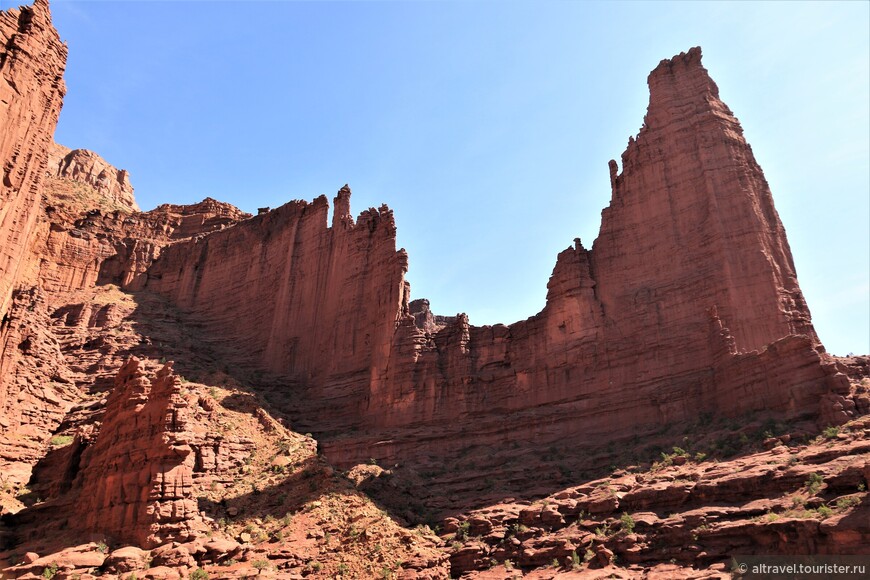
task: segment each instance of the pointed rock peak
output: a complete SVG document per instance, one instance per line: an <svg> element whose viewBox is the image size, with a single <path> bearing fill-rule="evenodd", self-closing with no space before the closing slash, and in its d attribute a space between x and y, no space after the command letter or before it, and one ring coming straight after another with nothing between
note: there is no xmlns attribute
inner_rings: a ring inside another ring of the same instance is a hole
<svg viewBox="0 0 870 580"><path fill-rule="evenodd" d="M718 100L718 88L702 64L702 53L700 47L695 47L670 59L662 60L649 76L650 102L645 122L646 126L656 126L663 122L671 121L673 115L681 113L680 107L684 107L686 112L693 112L686 105L701 105Z"/></svg>
<svg viewBox="0 0 870 580"><path fill-rule="evenodd" d="M352 225L353 223L353 219L350 210L350 204L351 190L346 183L338 192L333 201L334 205L334 209L332 225L335 227L339 224L344 223Z"/></svg>
<svg viewBox="0 0 870 580"><path fill-rule="evenodd" d="M26 17L26 20L21 20L22 24L27 25L33 23L37 23L40 27L47 28L51 28L52 19L48 0L34 0L33 4L28 7L23 7L22 15Z"/></svg>

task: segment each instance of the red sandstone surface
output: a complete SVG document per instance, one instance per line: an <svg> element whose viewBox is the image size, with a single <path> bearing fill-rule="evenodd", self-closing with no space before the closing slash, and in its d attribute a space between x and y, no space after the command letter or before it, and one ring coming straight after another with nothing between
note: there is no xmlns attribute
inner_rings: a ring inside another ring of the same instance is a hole
<svg viewBox="0 0 870 580"><path fill-rule="evenodd" d="M437 316L426 299L411 300L406 253L396 247L396 220L386 205L352 216L348 186L337 192L331 224L327 198L293 202L253 217L212 198L191 206L165 205L140 213L128 175L89 151L55 145L53 134L64 91L65 53L44 0L1 14L0 153L4 173L0 201L0 576L22 578L328 577L386 578L723 577L734 553L868 554L870 534L866 489L870 478L870 381L866 356L839 360L826 354L815 333L770 190L735 117L721 100L696 48L660 63L649 76L650 101L643 127L611 171L612 197L591 250L577 241L557 256L543 311L511 326L473 327L465 315Z"/></svg>

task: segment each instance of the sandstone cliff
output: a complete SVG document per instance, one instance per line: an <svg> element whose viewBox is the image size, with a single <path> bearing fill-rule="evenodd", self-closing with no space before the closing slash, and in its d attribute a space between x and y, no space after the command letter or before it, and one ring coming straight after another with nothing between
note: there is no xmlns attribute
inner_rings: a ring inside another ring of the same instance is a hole
<svg viewBox="0 0 870 580"><path fill-rule="evenodd" d="M3 173L0 185L0 350L0 464L11 481L27 480L27 469L7 469L10 464L30 465L40 455L43 441L62 418L70 403L68 387L57 380L59 351L39 321L47 317L44 298L38 292L22 287L36 282L39 259L34 249L37 221L42 212L41 197L50 146L65 92L63 79L67 50L52 25L47 0L36 0L32 6L0 13L0 115L0 161Z"/></svg>
<svg viewBox="0 0 870 580"><path fill-rule="evenodd" d="M4 165L0 283L0 551L3 577L136 573L155 578L191 575L200 566L215 578L271 576L442 578L452 576L511 577L514 564L540 578L542 568L591 569L637 577L719 576L733 551L866 553L867 505L870 388L866 358L836 359L826 354L813 329L770 191L737 122L701 63L700 48L664 61L649 75L650 101L643 127L611 170L612 198L591 251L577 241L557 256L543 311L516 324L475 327L465 314L437 316L426 299L410 300L406 252L396 248L396 221L386 205L351 215L349 187L338 191L330 224L327 198L293 202L253 217L214 199L138 212L128 177L92 152L52 145L65 55L43 0L31 7L0 13L2 96L0 150ZM410 532L396 521L443 524L441 539L423 525Z"/></svg>
<svg viewBox="0 0 870 580"><path fill-rule="evenodd" d="M4 127L0 140L0 160L4 177L0 186L0 235L0 317L4 317L10 306L12 289L20 277L33 276L32 265L28 259L32 233L40 210L40 187L45 174L52 137L59 115L65 90L62 76L65 68L67 52L51 22L47 0L35 0L33 6L0 13L0 100L5 104L0 109L0 126Z"/></svg>
<svg viewBox="0 0 870 580"><path fill-rule="evenodd" d="M147 272L146 289L164 294L183 310L198 315L217 340L214 346L230 347L228 356L261 370L284 375L292 383L302 385L326 407L332 407L347 427L363 417L386 377L397 321L407 318L407 287L402 277L407 268L407 255L395 249L395 226L392 212L385 207L365 211L354 221L349 210L350 190L345 187L338 193L331 228L327 223L328 201L322 196L311 202L295 201L221 232L169 246ZM235 344L247 345L241 355Z"/></svg>
<svg viewBox="0 0 870 580"><path fill-rule="evenodd" d="M71 527L85 533L102 532L130 543L145 547L160 545L168 538L181 539L192 535L197 508L191 492L195 456L191 445L197 426L193 410L181 393L178 381L167 364L150 381L140 367L140 362L133 357L119 372L114 389L108 399L104 420L95 441L82 454L81 482L75 484L82 492L78 502L75 518L69 522Z"/></svg>
<svg viewBox="0 0 870 580"><path fill-rule="evenodd" d="M542 313L511 326L473 327L464 315L435 324L427 305L418 302L411 313L408 287L403 279L407 257L395 248L395 227L390 210L367 210L355 223L349 213L349 189L339 191L333 225L326 224L327 201L294 202L229 230L169 247L149 270L145 288L163 294L227 342L247 344L246 352L227 350L227 356L284 378L287 395L308 429L321 434L329 458L347 466L372 457L390 461L456 453L470 444L463 434L474 433L474 444L495 445L509 441L546 445L571 439L575 445L589 447L653 432L668 424L687 423L704 412L735 416L749 412L767 412L788 419L816 416L825 393L847 393L848 380L823 353L797 282L784 230L773 206L770 191L734 116L721 100L696 48L662 63L649 75L650 102L643 128L624 153L622 173L611 162L612 202L603 212L601 232L590 251L578 242L558 256Z"/></svg>

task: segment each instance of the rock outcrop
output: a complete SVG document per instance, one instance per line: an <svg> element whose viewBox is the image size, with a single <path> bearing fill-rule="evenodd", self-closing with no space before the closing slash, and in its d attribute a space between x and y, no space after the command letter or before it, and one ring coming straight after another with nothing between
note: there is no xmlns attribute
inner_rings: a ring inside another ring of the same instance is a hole
<svg viewBox="0 0 870 580"><path fill-rule="evenodd" d="M48 165L48 176L54 178L50 186L56 189L61 188L63 183L81 184L92 188L97 195L89 195L90 210L96 207L106 207L123 211L140 211L134 197L134 190L127 171L116 169L96 153L83 149L72 150L60 144L52 143ZM80 199L86 195L81 192L74 192L72 196ZM93 205L95 197L101 198L96 206Z"/></svg>
<svg viewBox="0 0 870 580"><path fill-rule="evenodd" d="M147 271L164 247L173 242L224 229L251 216L230 205L207 198L200 203L186 206L165 204L149 212L104 211L93 209L80 216L57 210L49 212L50 227L44 247L45 258L40 269L40 283L50 293L67 292L89 288L99 284L116 284L125 290L139 290L144 286Z"/></svg>
<svg viewBox="0 0 870 580"><path fill-rule="evenodd" d="M870 508L865 495L870 468L866 430L870 422L865 418L837 435L800 444L789 434L769 438L764 450L716 463L705 461L704 454L692 454L680 448L649 466L636 466L578 486L566 488L535 502L501 501L457 518L446 518L443 532L451 550L451 571L455 577L486 578L489 570L502 571L502 566L526 569L549 566L567 571L599 572L597 577L654 577L667 578L730 577L727 561L735 554L791 555L814 554L866 554L870 534Z"/></svg>
<svg viewBox="0 0 870 580"><path fill-rule="evenodd" d="M18 290L13 294L13 305L8 314L8 322L0 338L0 431L0 485L25 485L30 477L30 467L43 456L46 441L61 422L78 397L78 392L65 368L60 346L50 330L51 325L45 296L36 289Z"/></svg>
<svg viewBox="0 0 870 580"><path fill-rule="evenodd" d="M310 389L310 394L341 413L339 420L351 424L365 417L367 408L385 383L397 321L414 320L408 316L408 288L402 277L408 266L405 251L396 251L393 213L385 207L365 211L354 221L349 212L350 189L344 187L338 194L331 228L327 223L328 201L322 196L312 202L294 201L221 232L168 246L147 273L146 289L166 295L176 305L189 312L199 314L218 342L214 346L245 344L244 362L264 371L284 375L289 381Z"/></svg>
<svg viewBox="0 0 870 580"><path fill-rule="evenodd" d="M73 486L79 494L74 515L68 522L69 528L99 534L147 548L163 544L169 539L192 539L197 528L203 529L196 503L192 496L192 482L196 456L191 445L196 436L197 422L187 400L182 396L179 381L167 364L152 378L147 377L136 358L132 358L120 370L106 406L105 417L94 442L81 453L81 469Z"/></svg>

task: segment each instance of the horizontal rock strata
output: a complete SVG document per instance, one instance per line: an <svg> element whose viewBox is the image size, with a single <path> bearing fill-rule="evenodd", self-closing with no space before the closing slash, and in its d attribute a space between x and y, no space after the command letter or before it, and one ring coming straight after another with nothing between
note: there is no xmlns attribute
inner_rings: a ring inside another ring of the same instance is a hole
<svg viewBox="0 0 870 580"><path fill-rule="evenodd" d="M611 162L613 197L591 251L579 242L559 255L548 288L547 306L538 315L510 326L474 327L463 314L437 323L426 302L409 303L405 252L396 250L393 216L386 208L364 211L355 222L349 215L349 189L339 191L332 225L327 224L327 201L321 197L312 203L294 202L229 230L169 247L148 271L146 288L163 294L225 340L247 345L242 358L255 367L284 377L290 399L302 392L301 415L312 419L306 425L323 436L329 458L347 466L371 457L392 461L455 451L466 445L471 432L476 443L495 444L511 441L545 444L570 438L578 445L595 445L656 430L663 425L691 421L703 411L735 416L750 411L767 411L792 419L817 414L820 399L829 392L846 394L849 383L826 356L810 323L810 314L799 289L785 233L774 208L769 188L739 125L701 64L699 48L659 64L649 77L650 103L643 128L622 156L622 172Z"/></svg>

